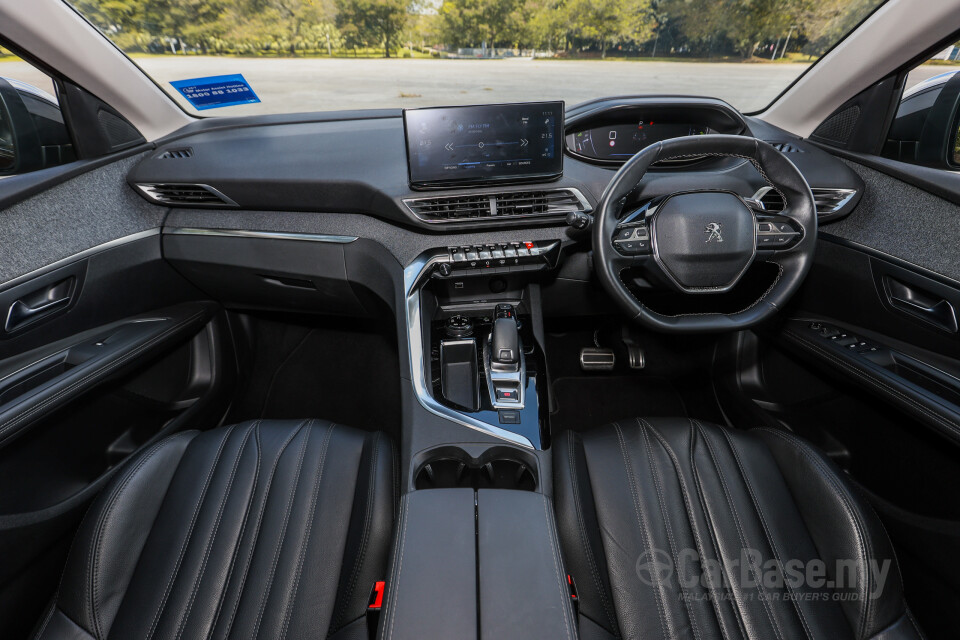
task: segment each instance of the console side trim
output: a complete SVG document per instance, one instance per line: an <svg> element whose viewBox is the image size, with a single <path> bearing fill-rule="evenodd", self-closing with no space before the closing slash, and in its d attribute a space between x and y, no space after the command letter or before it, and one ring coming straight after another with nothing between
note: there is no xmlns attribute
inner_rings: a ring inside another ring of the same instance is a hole
<svg viewBox="0 0 960 640"><path fill-rule="evenodd" d="M472 418L445 406L436 401L429 392L425 376L421 321L420 288L434 265L443 262L449 261L446 253L425 252L404 269L405 306L408 346L412 381L416 398L423 408L433 414L450 421L525 448L535 449L530 440L524 436Z"/></svg>

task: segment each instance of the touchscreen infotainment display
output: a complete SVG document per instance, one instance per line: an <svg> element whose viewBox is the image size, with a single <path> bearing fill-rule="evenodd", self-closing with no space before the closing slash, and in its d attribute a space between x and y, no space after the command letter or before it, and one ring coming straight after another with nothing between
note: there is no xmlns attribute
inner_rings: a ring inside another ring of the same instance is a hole
<svg viewBox="0 0 960 640"><path fill-rule="evenodd" d="M410 181L413 186L426 186L450 184L473 184L533 178L557 177L562 173L562 153L564 106L562 102L531 103L414 109L404 110L404 116Z"/></svg>

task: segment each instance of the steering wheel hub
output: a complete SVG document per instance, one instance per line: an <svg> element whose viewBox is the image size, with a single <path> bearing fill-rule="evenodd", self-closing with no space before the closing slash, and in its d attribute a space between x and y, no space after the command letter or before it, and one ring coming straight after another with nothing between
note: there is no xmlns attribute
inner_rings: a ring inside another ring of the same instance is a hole
<svg viewBox="0 0 960 640"><path fill-rule="evenodd" d="M737 195L727 192L703 191L670 195L657 209L651 220L651 236L654 256L671 283L684 293L718 293L727 291L736 285L753 261L756 254L756 223L754 213Z"/></svg>

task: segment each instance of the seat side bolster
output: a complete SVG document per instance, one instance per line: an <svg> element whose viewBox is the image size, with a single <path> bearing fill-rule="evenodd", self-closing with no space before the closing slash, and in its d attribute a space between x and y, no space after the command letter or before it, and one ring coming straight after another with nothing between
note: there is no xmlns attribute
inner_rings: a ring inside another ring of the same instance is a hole
<svg viewBox="0 0 960 640"><path fill-rule="evenodd" d="M198 432L192 431L179 433L160 441L126 463L95 500L84 517L70 550L49 623L42 625L37 637L41 640L81 637L103 638L107 636L133 574L151 527L186 448Z"/></svg>
<svg viewBox="0 0 960 640"><path fill-rule="evenodd" d="M386 580L388 556L392 538L396 496L396 453L391 439L382 432L367 434L360 461L351 517L339 582L338 593L330 628L331 635L366 614L371 587L377 580Z"/></svg>
<svg viewBox="0 0 960 640"><path fill-rule="evenodd" d="M834 463L801 439L787 432L766 428L751 431L761 437L771 452L790 490L822 560L826 563L829 578L835 579L834 570L838 562L855 562L856 586L848 591L857 596L842 600L842 607L857 640L872 638L897 622L906 612L901 576L893 547L881 522L871 507L845 479L842 471Z"/></svg>
<svg viewBox="0 0 960 640"><path fill-rule="evenodd" d="M553 445L554 499L558 536L566 569L573 577L577 586L580 615L591 620L609 634L619 638L619 627L612 599L610 582L588 470L581 437L572 430L555 439Z"/></svg>

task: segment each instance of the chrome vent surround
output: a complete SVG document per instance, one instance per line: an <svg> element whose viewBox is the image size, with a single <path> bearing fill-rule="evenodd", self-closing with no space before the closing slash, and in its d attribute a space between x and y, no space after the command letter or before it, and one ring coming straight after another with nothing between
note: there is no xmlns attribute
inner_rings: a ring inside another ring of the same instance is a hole
<svg viewBox="0 0 960 640"><path fill-rule="evenodd" d="M494 193L446 195L404 199L403 203L419 219L429 223L471 222L489 219L502 219L563 217L572 212L589 212L592 208L579 190L571 188L558 188L543 190L511 191Z"/></svg>
<svg viewBox="0 0 960 640"><path fill-rule="evenodd" d="M838 212L857 194L857 190L829 188L812 188L818 216L828 216ZM782 197L770 187L763 187L751 198L760 204L764 212L775 213L783 211L784 205Z"/></svg>
<svg viewBox="0 0 960 640"><path fill-rule="evenodd" d="M193 157L193 149L189 147L182 148L170 149L163 152L156 157L159 159L183 159Z"/></svg>
<svg viewBox="0 0 960 640"><path fill-rule="evenodd" d="M209 206L239 206L235 202L217 190L207 185L199 184L159 183L137 183L137 187L149 200L166 205Z"/></svg>

